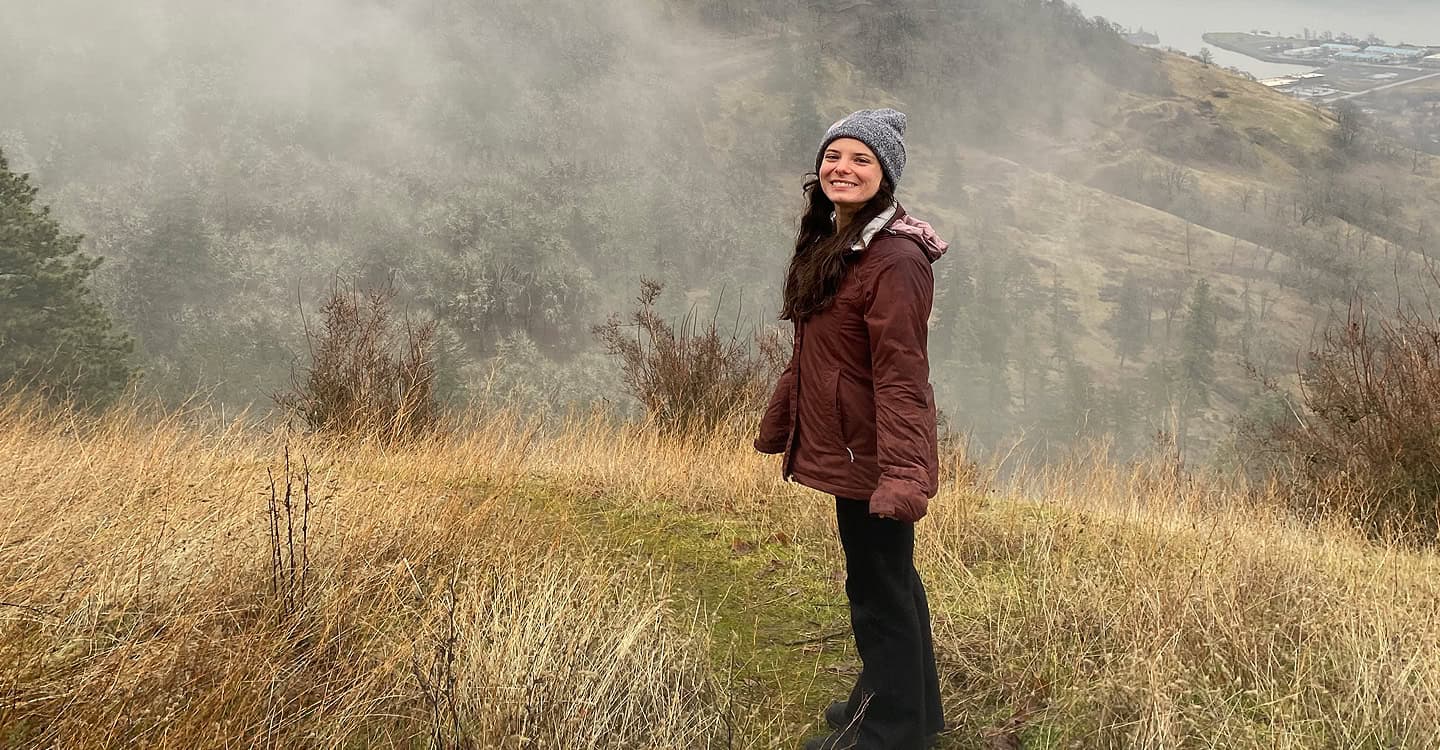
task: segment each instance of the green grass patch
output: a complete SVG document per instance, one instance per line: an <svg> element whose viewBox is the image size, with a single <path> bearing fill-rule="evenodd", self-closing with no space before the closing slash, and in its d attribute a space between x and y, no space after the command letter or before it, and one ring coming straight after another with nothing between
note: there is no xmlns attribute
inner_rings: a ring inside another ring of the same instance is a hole
<svg viewBox="0 0 1440 750"><path fill-rule="evenodd" d="M851 639L836 544L799 543L789 534L766 529L739 516L700 515L666 503L637 506L624 499L601 495L580 500L591 528L581 530L615 555L659 565L673 582L672 594L683 598L676 609L693 609L708 622L712 633L712 661L724 671L733 703L725 708L738 728L798 739L820 729L819 716L826 703L846 694L860 667Z"/></svg>

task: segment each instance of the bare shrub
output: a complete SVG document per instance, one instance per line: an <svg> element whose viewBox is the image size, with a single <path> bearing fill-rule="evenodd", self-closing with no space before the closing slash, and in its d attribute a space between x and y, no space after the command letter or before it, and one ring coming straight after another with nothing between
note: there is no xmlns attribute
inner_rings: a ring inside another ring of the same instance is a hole
<svg viewBox="0 0 1440 750"><path fill-rule="evenodd" d="M759 410L784 364L785 348L774 331L743 338L738 332L738 322L728 334L721 332L715 315L707 322L702 322L693 307L676 326L663 318L654 306L664 287L659 281L641 278L641 291L629 323L623 323L618 314L612 314L606 322L591 329L610 354L620 359L625 388L644 405L648 415L666 429L680 431L709 431L718 427L734 414Z"/></svg>
<svg viewBox="0 0 1440 750"><path fill-rule="evenodd" d="M298 471L292 465L289 446L284 447L283 490L278 489L274 472L268 469L269 491L267 514L269 525L270 559L270 590L277 606L277 617L279 621L295 614L305 605L310 572L309 536L311 511L313 506L311 492L311 474L308 463L302 459L302 466Z"/></svg>
<svg viewBox="0 0 1440 750"><path fill-rule="evenodd" d="M1334 108L1336 127L1331 134L1332 143L1336 151L1349 153L1357 151L1363 143L1371 125L1369 118L1359 106L1349 99L1337 104Z"/></svg>
<svg viewBox="0 0 1440 750"><path fill-rule="evenodd" d="M1371 318L1358 298L1352 303L1346 322L1327 330L1319 348L1311 353L1309 370L1303 373L1302 409L1292 411L1289 418L1268 426L1259 437L1284 483L1287 495L1303 509L1321 514L1341 513L1374 537L1400 537L1431 544L1440 528L1440 415L1440 322L1419 314L1404 311L1389 319Z"/></svg>
<svg viewBox="0 0 1440 750"><path fill-rule="evenodd" d="M311 430L352 434L373 434L392 440L426 433L436 426L440 412L436 398L434 348L437 325L432 321L415 326L405 319L403 344L392 318L392 306L396 293L391 279L379 289L358 290L337 279L320 312L325 320L318 335L305 325L312 363L302 380L296 376L291 392L274 396L277 403L301 416Z"/></svg>

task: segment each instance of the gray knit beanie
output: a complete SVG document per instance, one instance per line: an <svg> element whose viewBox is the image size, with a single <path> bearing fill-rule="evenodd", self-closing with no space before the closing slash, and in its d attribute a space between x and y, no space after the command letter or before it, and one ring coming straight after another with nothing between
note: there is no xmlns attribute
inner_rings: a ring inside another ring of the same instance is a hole
<svg viewBox="0 0 1440 750"><path fill-rule="evenodd" d="M907 120L905 113L889 108L857 111L836 122L828 129L817 153L815 170L818 174L826 147L839 138L854 138L866 144L875 154L893 185L898 187L906 162L906 151L903 139Z"/></svg>

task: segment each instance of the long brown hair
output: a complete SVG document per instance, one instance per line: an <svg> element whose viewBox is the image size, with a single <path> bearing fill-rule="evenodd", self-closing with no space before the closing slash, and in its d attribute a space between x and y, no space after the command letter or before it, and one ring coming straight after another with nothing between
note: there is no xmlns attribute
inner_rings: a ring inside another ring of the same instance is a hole
<svg viewBox="0 0 1440 750"><path fill-rule="evenodd" d="M843 231L836 233L832 214L835 210L834 204L824 193L817 173L807 174L803 187L806 197L806 207L801 217L793 256L788 269L780 318L798 322L827 307L837 294L848 265L847 252L860 238L869 223L894 204L893 186L888 176L884 176L876 193L854 216Z"/></svg>

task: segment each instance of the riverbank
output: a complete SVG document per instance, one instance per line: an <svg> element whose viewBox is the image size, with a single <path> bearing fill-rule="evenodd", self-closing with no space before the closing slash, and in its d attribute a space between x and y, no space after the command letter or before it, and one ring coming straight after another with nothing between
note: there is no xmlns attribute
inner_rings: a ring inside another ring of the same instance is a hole
<svg viewBox="0 0 1440 750"><path fill-rule="evenodd" d="M1391 47L1376 43L1365 46L1340 42L1233 32L1215 32L1202 35L1206 43L1259 60L1309 66L1310 72L1269 78L1259 81L1274 90L1302 99L1324 104L1329 104L1432 79L1440 72L1440 57L1433 56L1440 48L1424 47Z"/></svg>
<svg viewBox="0 0 1440 750"><path fill-rule="evenodd" d="M1433 58L1440 52L1440 46L1416 45L1391 46L1373 38L1366 42L1343 34L1339 37L1316 39L1279 36L1263 33L1225 32L1203 33L1202 38L1207 44L1259 60L1295 65L1311 65L1325 67L1334 64L1362 64L1396 66L1440 66L1440 59Z"/></svg>
<svg viewBox="0 0 1440 750"><path fill-rule="evenodd" d="M1240 32L1212 32L1201 35L1205 42L1218 48L1244 55L1261 61L1291 65L1312 65L1317 68L1329 65L1334 61L1328 58L1316 59L1303 59L1280 54L1281 49L1288 50L1293 48L1290 44L1297 40L1281 37L1257 35Z"/></svg>

